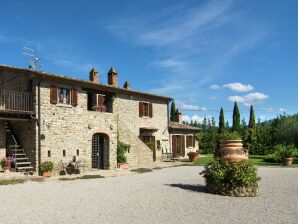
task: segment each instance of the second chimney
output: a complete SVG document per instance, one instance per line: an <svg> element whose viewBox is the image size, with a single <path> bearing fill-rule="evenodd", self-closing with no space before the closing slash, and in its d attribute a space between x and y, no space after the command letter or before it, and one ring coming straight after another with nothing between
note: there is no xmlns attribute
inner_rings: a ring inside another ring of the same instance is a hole
<svg viewBox="0 0 298 224"><path fill-rule="evenodd" d="M112 66L108 73L108 85L110 85L114 87L118 87L118 75L114 67Z"/></svg>
<svg viewBox="0 0 298 224"><path fill-rule="evenodd" d="M95 83L98 83L99 82L98 77L98 73L96 69L94 68L92 68L89 74L89 80Z"/></svg>
<svg viewBox="0 0 298 224"><path fill-rule="evenodd" d="M131 88L131 84L127 81L125 82L123 87L126 89L130 90Z"/></svg>
<svg viewBox="0 0 298 224"><path fill-rule="evenodd" d="M174 118L174 122L178 122L180 125L182 122L182 114L178 109L175 111Z"/></svg>

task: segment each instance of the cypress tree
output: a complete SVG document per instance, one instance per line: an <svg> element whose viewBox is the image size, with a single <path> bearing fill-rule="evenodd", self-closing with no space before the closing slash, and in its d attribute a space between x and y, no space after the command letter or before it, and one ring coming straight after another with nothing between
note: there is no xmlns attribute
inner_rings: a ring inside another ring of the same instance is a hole
<svg viewBox="0 0 298 224"><path fill-rule="evenodd" d="M254 129L255 129L255 116L254 112L253 105L251 105L250 110L250 115L249 124L249 128Z"/></svg>
<svg viewBox="0 0 298 224"><path fill-rule="evenodd" d="M241 129L240 122L240 114L239 109L237 103L238 102L235 102L233 112L233 122L232 131L238 132L240 134Z"/></svg>
<svg viewBox="0 0 298 224"><path fill-rule="evenodd" d="M174 121L174 117L176 110L175 102L173 99L172 101L170 113L170 121Z"/></svg>
<svg viewBox="0 0 298 224"><path fill-rule="evenodd" d="M219 135L223 133L225 129L224 113L224 112L222 107L221 107L219 119L219 126L218 133Z"/></svg>

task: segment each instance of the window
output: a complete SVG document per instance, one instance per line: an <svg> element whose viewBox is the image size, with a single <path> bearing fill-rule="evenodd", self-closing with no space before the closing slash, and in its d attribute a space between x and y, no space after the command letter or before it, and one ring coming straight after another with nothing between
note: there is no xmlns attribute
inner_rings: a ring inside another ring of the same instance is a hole
<svg viewBox="0 0 298 224"><path fill-rule="evenodd" d="M151 117L152 119L153 115L153 107L152 103L144 102L139 102L139 117Z"/></svg>
<svg viewBox="0 0 298 224"><path fill-rule="evenodd" d="M70 90L66 88L63 88L59 87L58 90L58 103L63 104L70 104Z"/></svg>
<svg viewBox="0 0 298 224"><path fill-rule="evenodd" d="M51 152L52 151L48 150L48 157L51 157Z"/></svg>
<svg viewBox="0 0 298 224"><path fill-rule="evenodd" d="M79 154L79 149L77 149L76 154L78 157L80 153Z"/></svg>
<svg viewBox="0 0 298 224"><path fill-rule="evenodd" d="M63 157L67 156L66 155L66 151L64 149L63 151Z"/></svg>
<svg viewBox="0 0 298 224"><path fill-rule="evenodd" d="M104 112L113 113L113 96L109 95L102 94L98 93L94 93L90 92L89 94L88 92L88 110L93 111Z"/></svg>
<svg viewBox="0 0 298 224"><path fill-rule="evenodd" d="M187 140L186 138L187 148L191 147L195 147L195 139L193 135L190 135L186 136Z"/></svg>

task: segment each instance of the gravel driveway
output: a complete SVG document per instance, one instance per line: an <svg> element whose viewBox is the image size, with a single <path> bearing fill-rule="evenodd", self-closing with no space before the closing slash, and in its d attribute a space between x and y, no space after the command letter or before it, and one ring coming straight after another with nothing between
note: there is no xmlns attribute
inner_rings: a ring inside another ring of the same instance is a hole
<svg viewBox="0 0 298 224"><path fill-rule="evenodd" d="M254 198L235 198L208 194L203 192L203 178L197 174L203 169L199 167L176 167L159 170L149 173L100 179L67 181L28 182L24 184L5 186L0 186L0 223L44 224L51 223L59 224L64 223L110 223L177 223L182 224L187 223L298 223L298 169L284 168L259 168L259 173L262 178L261 185L261 196Z"/></svg>

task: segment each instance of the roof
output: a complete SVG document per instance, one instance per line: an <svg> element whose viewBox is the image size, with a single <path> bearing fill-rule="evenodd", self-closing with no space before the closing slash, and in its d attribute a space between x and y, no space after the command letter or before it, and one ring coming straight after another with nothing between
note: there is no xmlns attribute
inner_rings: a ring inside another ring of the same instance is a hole
<svg viewBox="0 0 298 224"><path fill-rule="evenodd" d="M186 124L182 124L177 122L169 122L169 129L180 130L188 130L197 132L201 130L200 128L194 127Z"/></svg>
<svg viewBox="0 0 298 224"><path fill-rule="evenodd" d="M153 98L169 101L173 99L172 98L168 96L163 96L155 94L132 90L113 86L105 84L97 83L92 82L92 81L69 77L67 76L50 73L41 71L34 70L34 71L28 69L15 67L11 66L3 65L0 64L0 70L8 70L30 75L35 75L35 76L49 79L62 80L78 83L80 86L90 88L101 90L114 93L118 93L128 95L134 95Z"/></svg>

